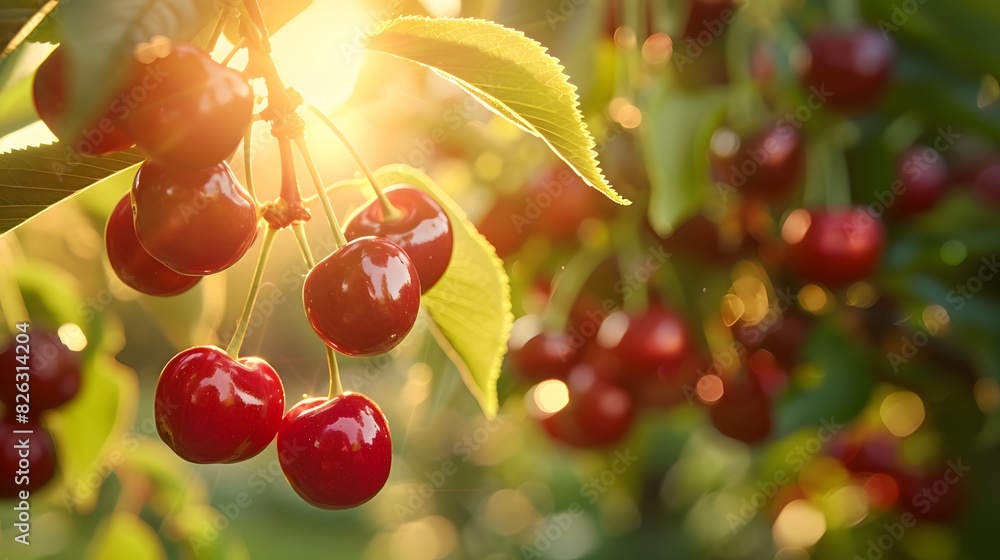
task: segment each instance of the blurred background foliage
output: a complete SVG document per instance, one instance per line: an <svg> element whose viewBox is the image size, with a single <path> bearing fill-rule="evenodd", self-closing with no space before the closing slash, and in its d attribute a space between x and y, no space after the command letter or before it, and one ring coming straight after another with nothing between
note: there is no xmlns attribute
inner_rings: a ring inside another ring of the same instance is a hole
<svg viewBox="0 0 1000 560"><path fill-rule="evenodd" d="M666 302L687 318L698 352L725 370L740 370L743 356L731 357L733 325L760 323L786 292L795 296L782 314L805 317L789 367L781 368L773 401L774 428L764 442L748 445L717 432L693 380L685 398L646 406L625 438L606 448L578 449L552 438L536 418L553 397L506 363L500 382L500 416L488 422L422 324L389 357L345 361L344 388L366 392L381 405L390 422L396 451L389 484L368 505L347 512L320 512L299 500L284 481L272 450L235 466L194 466L175 458L158 439L152 419L152 393L160 369L179 348L228 341L251 274L251 258L168 301L136 294L113 277L103 253L103 224L131 178L110 179L2 237L6 267L20 287L33 322L57 328L65 344L84 353L84 389L69 407L48 415L61 459L59 480L33 497L31 547L11 542L12 508L0 508L0 553L11 558L266 558L308 556L404 560L550 558L809 559L877 558L930 560L996 558L995 520L1000 516L1000 283L987 281L961 306L951 296L1000 250L1000 177L981 181L1000 144L1000 4L975 1L859 0L859 12L843 14L839 0L761 0L734 4L732 21L716 28L691 17L689 0L316 1L274 36L276 56L287 81L337 118L373 165L400 162L423 168L457 199L506 259L516 314L565 325L572 306L587 298L630 310L650 297ZM514 216L532 216L540 177L556 164L545 148L425 70L383 56L358 54L359 37L371 22L406 13L483 17L523 31L557 55L575 85L610 181L636 204L619 208L590 190L564 193L522 229ZM807 183L785 204L751 204L715 185L706 159L714 132L722 124L747 132L808 102L795 74L806 35L844 17L858 17L890 34L899 49L889 89L874 109L848 119L822 109L802 124L809 148ZM856 203L872 203L894 180L896 156L915 142L932 142L942 128L960 135L945 155L951 174L947 194L932 210L914 219L891 221L883 268L868 281L837 292L796 280L783 267L777 226L810 192L847 190ZM289 399L325 392L326 368L321 345L310 333L299 302L304 271L290 235L278 239L243 352L264 356L281 374ZM355 175L353 163L319 126L309 126L329 182ZM253 140L258 189L278 188L277 149L266 133ZM13 133L0 140L7 149L45 138L45 129L10 110L0 122ZM925 511L912 500L957 463L970 469ZM631 290L621 289L645 254L658 247L672 255ZM5 90L22 86L45 50L4 67ZM336 192L335 205L344 216L365 201L358 192ZM314 250L323 255L333 247L321 224L310 224ZM843 172L815 170L818 161L841 162ZM908 509L917 522L901 525ZM731 314L734 297L744 313Z"/></svg>

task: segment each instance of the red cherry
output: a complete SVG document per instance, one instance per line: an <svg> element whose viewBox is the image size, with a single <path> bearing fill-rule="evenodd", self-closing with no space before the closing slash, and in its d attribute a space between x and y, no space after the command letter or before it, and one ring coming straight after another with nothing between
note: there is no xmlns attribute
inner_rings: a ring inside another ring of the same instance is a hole
<svg viewBox="0 0 1000 560"><path fill-rule="evenodd" d="M33 80L33 101L40 118L54 134L60 133L66 116L69 69L66 65L65 49L59 46L40 64ZM99 156L126 149L132 146L134 142L122 125L121 118L109 108L76 136L69 138L60 137L60 141L71 145L74 150L81 154Z"/></svg>
<svg viewBox="0 0 1000 560"><path fill-rule="evenodd" d="M599 374L588 364L578 364L569 374L567 381L569 393L569 402L563 409L541 419L542 425L553 438L574 447L583 448L597 448L611 446L622 440L629 432L634 422L635 410L632 398L626 390L601 378Z"/></svg>
<svg viewBox="0 0 1000 560"><path fill-rule="evenodd" d="M14 339L0 355L0 400L8 407L8 415L12 412L17 404L28 403L32 415L59 407L71 400L78 392L81 380L81 361L79 355L62 343L57 334L43 328L35 328L30 331L28 344L18 344ZM27 379L18 375L26 365L30 374ZM27 391L17 390L27 380ZM26 362L21 362L17 357L27 357ZM26 393L27 397L17 398L20 393Z"/></svg>
<svg viewBox="0 0 1000 560"><path fill-rule="evenodd" d="M724 129L716 132L712 140L709 155L712 172L716 180L737 190L745 196L765 200L778 200L786 198L801 184L805 169L805 144L801 135L794 127L786 124L769 126L741 141L732 130Z"/></svg>
<svg viewBox="0 0 1000 560"><path fill-rule="evenodd" d="M894 216L911 216L928 210L935 206L948 186L949 178L949 170L941 155L933 149L925 146L914 146L902 154L897 161L897 177L899 194L893 204L888 209Z"/></svg>
<svg viewBox="0 0 1000 560"><path fill-rule="evenodd" d="M302 402L295 406L285 417L278 435L278 448L290 451L279 455L281 467L290 485L308 503L323 509L344 509L358 506L370 500L384 485L389 475L392 457L392 442L386 419L379 406L366 396L358 393L346 393L324 402Z"/></svg>
<svg viewBox="0 0 1000 560"><path fill-rule="evenodd" d="M623 312L617 312L609 315L601 325L597 338L598 345L614 351L620 359L624 370L631 370L630 375L653 375L660 371L676 371L686 361L691 345L690 334L683 318L671 310L654 303L639 314L630 315Z"/></svg>
<svg viewBox="0 0 1000 560"><path fill-rule="evenodd" d="M187 291L200 281L201 277L178 274L155 259L142 247L136 234L130 195L126 194L118 203L109 217L105 232L105 239L107 254L112 268L116 275L122 282L136 290L149 295L160 296L171 296Z"/></svg>
<svg viewBox="0 0 1000 560"><path fill-rule="evenodd" d="M811 35L807 40L810 59L801 77L804 87L809 88L832 108L849 113L860 112L872 106L880 98L888 83L895 56L895 46L891 39L884 38L877 28L864 27L852 30L826 30Z"/></svg>
<svg viewBox="0 0 1000 560"><path fill-rule="evenodd" d="M143 66L138 72L145 95L127 117L125 126L138 145L156 161L175 168L198 169L214 166L225 159L237 148L251 122L255 93L239 71L215 63L207 53L191 45L176 44L168 55Z"/></svg>
<svg viewBox="0 0 1000 560"><path fill-rule="evenodd" d="M902 464L902 452L899 439L889 435L871 434L859 439L850 435L835 439L830 450L831 454L839 459L848 470L857 473L885 473L896 477L904 470Z"/></svg>
<svg viewBox="0 0 1000 560"><path fill-rule="evenodd" d="M134 179L131 193L134 210L136 234L142 246L150 255L177 273L188 275L205 275L219 272L238 262L253 243L256 236L258 219L256 206L250 195L239 183L226 163L195 171L177 171L147 160L140 167Z"/></svg>
<svg viewBox="0 0 1000 560"><path fill-rule="evenodd" d="M789 264L793 271L806 281L823 283L831 287L842 286L863 280L872 274L880 264L885 242L885 232L881 219L871 214L867 208L855 206L846 209L832 210L796 210L790 214L783 225L781 235L787 246Z"/></svg>
<svg viewBox="0 0 1000 560"><path fill-rule="evenodd" d="M402 214L395 221L386 221L383 216L382 206L376 198L349 218L344 230L345 237L349 240L367 236L383 237L393 242L403 249L410 258L417 270L422 292L427 292L442 276L449 265L453 248L453 231L447 214L436 200L427 194L408 185L389 187L384 191L387 198Z"/></svg>
<svg viewBox="0 0 1000 560"><path fill-rule="evenodd" d="M338 352L355 357L370 356L386 352L397 346L414 325L420 302L420 286L417 271L409 257L399 246L384 238L363 237L351 241L321 261L307 275L303 288L304 308L310 324L323 341Z"/></svg>
<svg viewBox="0 0 1000 560"><path fill-rule="evenodd" d="M21 424L17 422L11 417L5 417L0 423L0 499L11 499L18 498L21 491L34 491L43 487L52 480L57 470L58 461L54 443L49 431L39 424L33 422ZM30 462L28 475L23 474L24 469L20 462L25 460L21 454L26 451ZM22 449L19 445L27 439L27 449ZM15 433L15 431L29 431L32 433Z"/></svg>
<svg viewBox="0 0 1000 560"><path fill-rule="evenodd" d="M271 442L278 430L284 410L284 391L280 378L268 363L258 358L246 357L234 360L218 347L202 346L183 350L166 364L156 385L154 406L157 430L162 440L181 458L194 463L235 463L255 456Z"/></svg>
<svg viewBox="0 0 1000 560"><path fill-rule="evenodd" d="M524 244L531 232L529 225L522 221L518 221L514 216L519 216L523 209L520 198L514 197L498 198L476 224L477 229L495 249L499 258L504 258L517 252Z"/></svg>
<svg viewBox="0 0 1000 560"><path fill-rule="evenodd" d="M787 372L793 371L799 364L800 353L812 328L813 320L795 308L791 307L781 313L768 314L761 322L754 325L739 323L733 327L734 338L747 349L749 354L758 349L766 351L772 355L780 368Z"/></svg>
<svg viewBox="0 0 1000 560"><path fill-rule="evenodd" d="M719 399L709 405L709 416L712 424L723 435L749 444L761 442L769 437L772 431L772 412L771 401L760 387L750 380L744 379L723 378L723 394Z"/></svg>
<svg viewBox="0 0 1000 560"><path fill-rule="evenodd" d="M512 328L509 344L509 354L516 372L528 380L539 381L564 378L574 364L583 340L575 340L569 333L542 331L539 318L530 314L518 319Z"/></svg>

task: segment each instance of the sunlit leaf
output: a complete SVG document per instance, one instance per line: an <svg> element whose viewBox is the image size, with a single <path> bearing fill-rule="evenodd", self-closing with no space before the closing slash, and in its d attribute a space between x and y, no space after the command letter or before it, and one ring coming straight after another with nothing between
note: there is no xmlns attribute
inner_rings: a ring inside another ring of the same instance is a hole
<svg viewBox="0 0 1000 560"><path fill-rule="evenodd" d="M4 58L22 42L30 37L35 40L51 39L47 31L44 35L36 32L45 20L47 14L56 6L47 0L8 0L3 7L0 7L0 61Z"/></svg>
<svg viewBox="0 0 1000 560"><path fill-rule="evenodd" d="M463 210L425 173L406 165L387 165L373 172L382 188L401 183L409 184L428 193L441 203L448 214L454 233L454 248L449 266L440 280L422 297L422 305L433 321L431 330L439 344L459 370L466 384L488 417L494 417L499 407L496 386L513 319L511 311L509 278L495 250L467 219ZM368 186L366 179L339 182L336 186Z"/></svg>
<svg viewBox="0 0 1000 560"><path fill-rule="evenodd" d="M38 119L32 99L32 87L33 79L28 77L12 85L0 90L0 136L10 133L30 124Z"/></svg>
<svg viewBox="0 0 1000 560"><path fill-rule="evenodd" d="M144 521L132 513L124 511L117 511L105 520L99 528L86 557L90 560L157 560L166 558L166 553L154 529Z"/></svg>
<svg viewBox="0 0 1000 560"><path fill-rule="evenodd" d="M47 208L83 189L120 172L131 174L143 158L133 151L121 152L103 157L81 156L57 143L22 149L0 155L0 233L13 229Z"/></svg>
<svg viewBox="0 0 1000 560"><path fill-rule="evenodd" d="M575 86L570 83L557 59L548 54L545 48L520 32L484 20L408 16L382 23L369 34L366 45L369 49L413 61L429 68L439 75L461 87L489 108L526 131L540 138L589 184L620 204L630 203L616 192L603 175L596 158L595 142L583 121Z"/></svg>

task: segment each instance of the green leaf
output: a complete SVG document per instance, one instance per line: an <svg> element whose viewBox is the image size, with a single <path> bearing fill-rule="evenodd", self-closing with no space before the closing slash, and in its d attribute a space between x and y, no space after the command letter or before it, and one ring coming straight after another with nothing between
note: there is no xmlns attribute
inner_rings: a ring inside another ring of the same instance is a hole
<svg viewBox="0 0 1000 560"><path fill-rule="evenodd" d="M124 511L116 511L101 524L97 531L95 539L92 543L86 558L96 560L158 560L167 558L166 553L154 529L144 521L132 513Z"/></svg>
<svg viewBox="0 0 1000 560"><path fill-rule="evenodd" d="M643 127L645 138L643 146L651 184L649 219L655 231L662 236L668 235L682 222L699 211L712 187L708 176L707 165L707 149L712 133L720 123L728 100L727 91L723 89L692 93L676 91L654 93L644 105L643 112L648 126Z"/></svg>
<svg viewBox="0 0 1000 560"><path fill-rule="evenodd" d="M462 375L464 381L488 417L496 416L498 408L497 383L513 320L511 311L509 278L495 250L467 219L463 210L426 174L407 165L393 164L374 170L375 178L383 188L401 183L413 185L434 197L447 212L454 232L454 248L450 264L441 279L422 298L423 307L434 321L430 331ZM364 178L337 183L335 187L369 185Z"/></svg>
<svg viewBox="0 0 1000 560"><path fill-rule="evenodd" d="M621 205L631 204L614 190L602 173L595 152L595 142L584 124L575 85L570 84L557 59L548 54L545 48L522 33L485 20L408 16L381 23L369 34L366 45L368 49L416 62L459 86L495 112L531 134L540 138L590 185Z"/></svg>
<svg viewBox="0 0 1000 560"><path fill-rule="evenodd" d="M0 137L22 128L38 120L32 97L33 75L25 78L13 85L0 90Z"/></svg>
<svg viewBox="0 0 1000 560"><path fill-rule="evenodd" d="M782 435L807 426L815 426L824 421L847 425L862 411L870 399L871 393L876 383L872 366L876 358L869 355L832 320L827 320L814 328L803 351L804 363L817 368L822 377L814 386L803 389L784 398L779 404L777 418L777 432Z"/></svg>
<svg viewBox="0 0 1000 560"><path fill-rule="evenodd" d="M60 15L68 61L71 71L69 102L70 111L65 123L64 132L81 130L112 101L124 81L134 55L135 47L157 36L164 36L178 42L185 42L191 39L217 16L220 5L217 0L74 0L64 5ZM60 137L73 137L71 133Z"/></svg>
<svg viewBox="0 0 1000 560"><path fill-rule="evenodd" d="M4 58L35 31L44 20L45 14L38 13L43 9L50 11L54 6L47 6L49 0L7 0L4 7L0 7L0 50L0 61Z"/></svg>
<svg viewBox="0 0 1000 560"><path fill-rule="evenodd" d="M143 158L133 151L121 152L103 157L82 156L56 143L0 154L0 234L13 229L42 211L81 190L118 173L130 175Z"/></svg>

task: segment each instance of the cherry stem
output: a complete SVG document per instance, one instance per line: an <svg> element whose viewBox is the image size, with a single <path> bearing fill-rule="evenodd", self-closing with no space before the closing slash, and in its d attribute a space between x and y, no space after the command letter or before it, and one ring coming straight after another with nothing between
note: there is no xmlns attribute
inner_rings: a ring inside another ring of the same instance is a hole
<svg viewBox="0 0 1000 560"><path fill-rule="evenodd" d="M358 164L365 176L371 184L381 204L385 221L390 222L402 218L402 213L389 200L376 179L370 167L364 159L338 127L314 105L308 103L307 108L316 115L323 123L327 125L343 144Z"/></svg>
<svg viewBox="0 0 1000 560"><path fill-rule="evenodd" d="M251 123L244 136L243 148L244 164L244 177L245 187L250 195L256 207L259 209L260 205L256 195L253 181L251 147L253 123Z"/></svg>
<svg viewBox="0 0 1000 560"><path fill-rule="evenodd" d="M267 261L275 239L276 229L267 227L246 300L234 334L226 349L226 353L235 360L239 358L239 353L249 325Z"/></svg>
<svg viewBox="0 0 1000 560"><path fill-rule="evenodd" d="M214 50L220 37L224 30L225 24L232 7L229 3L225 3L221 9L218 17L215 22L211 35L207 43L208 49L210 51Z"/></svg>
<svg viewBox="0 0 1000 560"><path fill-rule="evenodd" d="M344 393L335 351L328 346L324 345L327 359L330 383L328 395L329 400ZM298 222L291 225L294 233L305 263L310 270L315 267L316 263L309 246L303 223Z"/></svg>
<svg viewBox="0 0 1000 560"><path fill-rule="evenodd" d="M304 137L300 136L294 140L300 152L314 184L333 234L336 248L340 248L347 243L346 239L337 217L326 193L323 182L316 165L312 157Z"/></svg>
<svg viewBox="0 0 1000 560"><path fill-rule="evenodd" d="M0 311L4 317L6 325L11 333L17 332L16 324L30 320L29 315L13 270L14 256L7 239L15 239L12 232L8 237L0 241Z"/></svg>
<svg viewBox="0 0 1000 560"><path fill-rule="evenodd" d="M247 43L246 37L243 37L237 42L226 56L220 63L223 66L228 66L235 54L245 47Z"/></svg>

